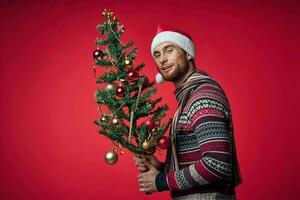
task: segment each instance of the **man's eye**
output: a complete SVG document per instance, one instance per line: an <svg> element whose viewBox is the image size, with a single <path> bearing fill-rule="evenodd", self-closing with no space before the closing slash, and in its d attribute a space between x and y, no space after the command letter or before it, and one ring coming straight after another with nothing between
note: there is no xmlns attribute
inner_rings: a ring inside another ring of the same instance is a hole
<svg viewBox="0 0 300 200"><path fill-rule="evenodd" d="M167 51L168 53L172 53L173 49L168 49Z"/></svg>
<svg viewBox="0 0 300 200"><path fill-rule="evenodd" d="M155 57L155 58L159 58L160 56L160 54L156 54Z"/></svg>

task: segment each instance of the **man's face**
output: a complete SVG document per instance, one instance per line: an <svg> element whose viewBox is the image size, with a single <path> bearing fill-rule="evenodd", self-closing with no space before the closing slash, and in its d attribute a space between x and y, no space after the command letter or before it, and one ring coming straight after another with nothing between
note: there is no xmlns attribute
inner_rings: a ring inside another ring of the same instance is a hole
<svg viewBox="0 0 300 200"><path fill-rule="evenodd" d="M183 50L177 45L171 42L164 42L156 47L154 50L154 59L158 67L160 72L165 80L174 82L181 78L185 73L187 73L188 69L187 64L188 66L188 60L186 52Z"/></svg>

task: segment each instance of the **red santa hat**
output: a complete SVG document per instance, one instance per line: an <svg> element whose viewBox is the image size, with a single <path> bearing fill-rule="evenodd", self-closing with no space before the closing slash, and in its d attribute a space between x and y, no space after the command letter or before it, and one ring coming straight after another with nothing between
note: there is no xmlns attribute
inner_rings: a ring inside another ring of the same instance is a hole
<svg viewBox="0 0 300 200"><path fill-rule="evenodd" d="M174 43L180 47L188 53L189 53L193 58L195 54L194 45L190 35L182 31L172 27L164 25L158 25L156 35L153 40L151 46L151 51L152 55L154 55L154 51L157 46L165 42L170 42ZM159 83L163 83L163 78L162 76L159 72L156 76L156 81Z"/></svg>

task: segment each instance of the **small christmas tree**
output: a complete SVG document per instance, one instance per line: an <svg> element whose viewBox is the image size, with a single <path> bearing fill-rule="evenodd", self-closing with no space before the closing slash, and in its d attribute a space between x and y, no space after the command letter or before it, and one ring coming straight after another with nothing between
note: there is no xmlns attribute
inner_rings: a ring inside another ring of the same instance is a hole
<svg viewBox="0 0 300 200"><path fill-rule="evenodd" d="M140 73L145 64L135 65L134 61L136 57L137 48L132 46L134 42L131 41L123 45L120 39L125 30L124 25L120 25L119 21L110 10L105 9L102 14L105 18L104 24L98 24L96 27L102 37L96 39L96 49L93 53L94 63L94 74L97 79L96 83L100 85L95 93L95 97L100 113L99 119L93 122L100 127L99 133L110 139L113 143L113 150L108 152L105 156L106 162L113 165L118 159L118 153L123 154L122 147L124 147L136 154L153 154L158 148L162 149L167 148L169 139L163 135L169 127L171 119L166 123L160 122L166 114L167 105L160 106L156 105L161 102L162 98L152 100L151 97L157 92L154 86L154 82L150 82L146 75ZM101 76L96 77L96 66L105 67L104 72Z"/></svg>

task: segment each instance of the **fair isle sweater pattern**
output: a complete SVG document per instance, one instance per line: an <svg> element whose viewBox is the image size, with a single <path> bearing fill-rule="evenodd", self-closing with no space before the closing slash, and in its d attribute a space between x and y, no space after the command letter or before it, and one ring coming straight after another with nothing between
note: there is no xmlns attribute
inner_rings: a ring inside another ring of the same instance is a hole
<svg viewBox="0 0 300 200"><path fill-rule="evenodd" d="M181 192L189 189L198 188L201 186L224 181L230 181L232 174L232 133L231 126L232 126L230 109L228 101L224 92L218 85L213 82L207 82L207 83L199 85L191 94L179 118L177 128L180 130L176 136L177 155L179 166L179 170L171 170L166 173L166 182L170 190L173 197L178 196L177 191L181 191L180 194L185 194ZM218 188L214 191L211 192L218 192Z"/></svg>

